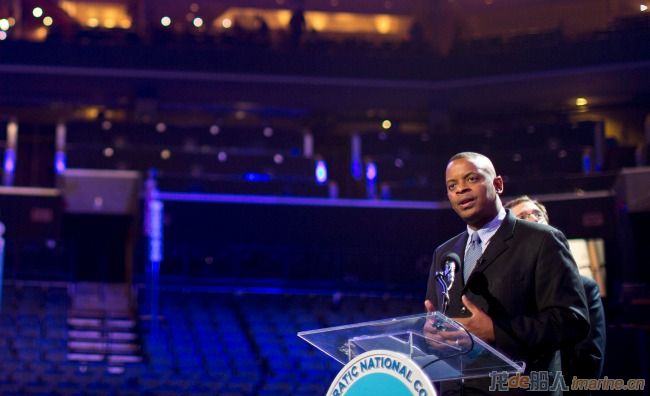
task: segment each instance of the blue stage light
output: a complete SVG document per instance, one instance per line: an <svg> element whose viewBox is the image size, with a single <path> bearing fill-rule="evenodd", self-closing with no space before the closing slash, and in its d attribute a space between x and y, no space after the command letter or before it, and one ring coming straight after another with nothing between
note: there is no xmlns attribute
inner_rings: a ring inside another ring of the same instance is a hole
<svg viewBox="0 0 650 396"><path fill-rule="evenodd" d="M15 170L15 153L13 149L6 149L5 153L4 164L4 172L7 174L13 174Z"/></svg>
<svg viewBox="0 0 650 396"><path fill-rule="evenodd" d="M325 161L323 160L320 160L316 161L316 168L315 172L316 178L318 184L323 184L327 182L328 178L327 166Z"/></svg>
<svg viewBox="0 0 650 396"><path fill-rule="evenodd" d="M253 182L268 182L272 179L271 175L263 173L249 172L245 174L244 173L243 177L246 181Z"/></svg>
<svg viewBox="0 0 650 396"><path fill-rule="evenodd" d="M369 181L373 181L376 179L377 175L377 171L376 164L373 162L368 162L366 166L366 179Z"/></svg>
<svg viewBox="0 0 650 396"><path fill-rule="evenodd" d="M55 172L58 174L63 173L66 169L66 161L67 163L66 153L61 151L57 151L55 155Z"/></svg>

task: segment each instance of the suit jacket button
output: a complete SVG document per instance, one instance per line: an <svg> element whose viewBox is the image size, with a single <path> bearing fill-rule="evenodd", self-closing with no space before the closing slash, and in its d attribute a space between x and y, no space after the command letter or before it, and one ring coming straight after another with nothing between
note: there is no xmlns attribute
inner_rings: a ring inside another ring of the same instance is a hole
<svg viewBox="0 0 650 396"><path fill-rule="evenodd" d="M466 307L463 306L461 309L462 314L463 313L466 313L467 311Z"/></svg>

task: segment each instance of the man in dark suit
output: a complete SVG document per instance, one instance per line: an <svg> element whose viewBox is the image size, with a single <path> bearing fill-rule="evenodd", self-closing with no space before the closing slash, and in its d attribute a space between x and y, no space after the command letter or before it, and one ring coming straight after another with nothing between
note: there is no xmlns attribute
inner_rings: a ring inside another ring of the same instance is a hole
<svg viewBox="0 0 650 396"><path fill-rule="evenodd" d="M504 183L487 157L477 153L466 152L457 154L449 160L446 171L447 195L453 209L467 225L467 230L439 246L435 251L429 277L425 305L428 312L442 306L442 295L435 277L436 272L443 270L445 257L452 252L462 258L461 269L450 289L446 314L461 324L468 330L514 360L523 360L526 364L526 371L546 371L552 376L560 369L559 349L584 339L589 330L588 314L583 288L566 240L561 232L549 226L516 219L510 212L503 208L499 195L503 192ZM476 380L442 382L441 387L442 394L489 394L490 377ZM516 389L509 394L526 393L524 389Z"/></svg>
<svg viewBox="0 0 650 396"><path fill-rule="evenodd" d="M603 370L606 339L606 326L603 305L600 297L599 286L593 279L580 275L588 305L591 328L588 337L574 346L565 347L561 351L562 371L568 385L574 376L578 378L600 378ZM520 196L506 203L504 207L511 210L517 218L544 224L549 224L548 212L542 203L527 196Z"/></svg>

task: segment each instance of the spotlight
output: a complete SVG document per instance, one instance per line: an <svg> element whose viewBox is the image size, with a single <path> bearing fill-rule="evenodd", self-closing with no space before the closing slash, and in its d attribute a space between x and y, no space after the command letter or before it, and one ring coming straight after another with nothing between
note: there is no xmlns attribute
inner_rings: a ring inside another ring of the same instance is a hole
<svg viewBox="0 0 650 396"><path fill-rule="evenodd" d="M373 181L376 179L377 175L377 171L376 164L373 162L368 162L366 166L366 179L369 181Z"/></svg>
<svg viewBox="0 0 650 396"><path fill-rule="evenodd" d="M586 106L588 103L587 99L583 97L578 97L575 102L576 104L576 106Z"/></svg>
<svg viewBox="0 0 650 396"><path fill-rule="evenodd" d="M316 163L316 168L315 172L316 178L318 184L323 184L327 182L328 177L327 166L325 161L323 160L318 160Z"/></svg>

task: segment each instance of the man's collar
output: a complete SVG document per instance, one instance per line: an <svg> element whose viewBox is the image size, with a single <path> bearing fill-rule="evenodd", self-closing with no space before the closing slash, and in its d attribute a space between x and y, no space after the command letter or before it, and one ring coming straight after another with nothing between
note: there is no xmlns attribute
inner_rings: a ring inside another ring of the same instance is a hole
<svg viewBox="0 0 650 396"><path fill-rule="evenodd" d="M477 230L474 230L467 226L467 231L471 239L472 233L478 232L481 241L486 241L490 239L498 229L502 223L505 218L507 213L505 209L502 206L499 211L495 217L489 222L481 228Z"/></svg>

